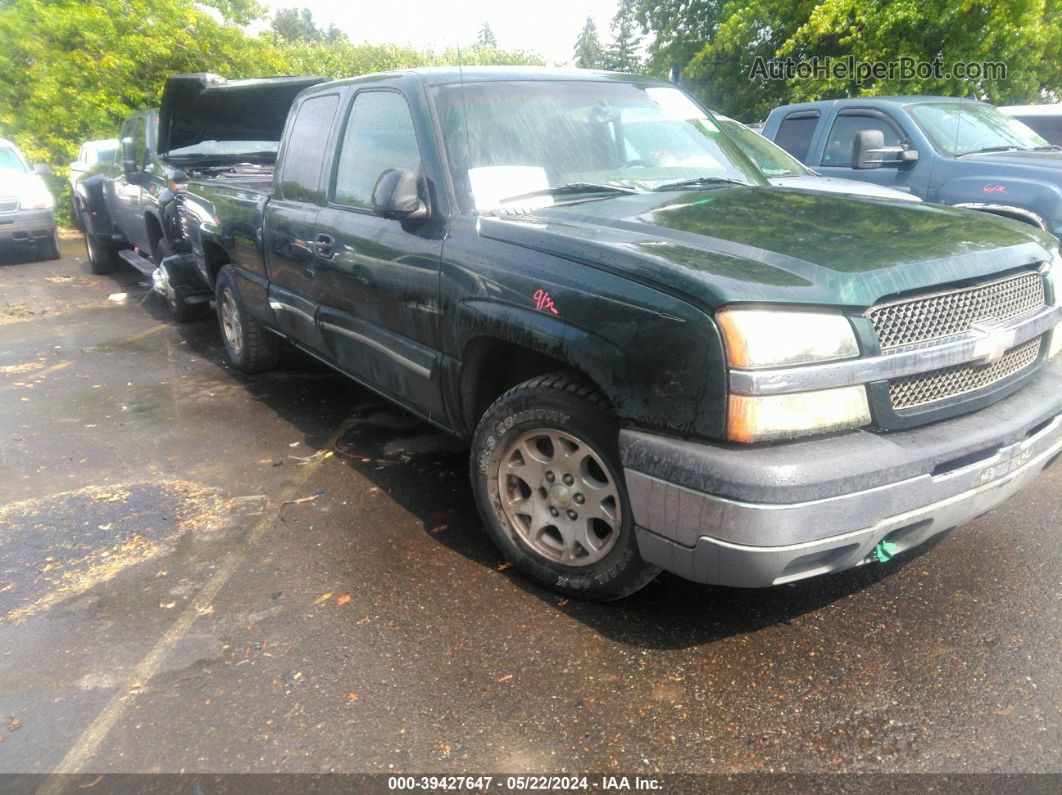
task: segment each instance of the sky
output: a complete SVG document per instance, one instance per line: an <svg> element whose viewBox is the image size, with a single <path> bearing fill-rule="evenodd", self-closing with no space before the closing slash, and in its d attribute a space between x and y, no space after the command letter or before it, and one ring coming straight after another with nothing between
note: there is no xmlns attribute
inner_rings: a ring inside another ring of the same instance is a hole
<svg viewBox="0 0 1062 795"><path fill-rule="evenodd" d="M288 7L309 8L317 25L326 28L331 22L345 32L352 42L408 44L418 48L442 49L454 45L467 46L473 43L484 22L489 22L500 48L535 52L551 63L566 64L571 61L575 41L588 15L593 18L603 45L610 40L609 24L618 6L618 0L536 0L532 3L499 2L495 0L378 0L369 3L350 0L265 0L271 18L275 9Z"/></svg>

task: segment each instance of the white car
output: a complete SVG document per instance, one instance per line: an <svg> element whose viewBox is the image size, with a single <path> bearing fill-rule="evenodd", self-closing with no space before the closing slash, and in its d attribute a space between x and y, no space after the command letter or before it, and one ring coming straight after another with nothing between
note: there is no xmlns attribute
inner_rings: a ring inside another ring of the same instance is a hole
<svg viewBox="0 0 1062 795"><path fill-rule="evenodd" d="M56 226L53 212L55 203L52 195L42 177L50 173L47 166L39 164L31 168L16 146L9 141L0 138L0 249L5 252L18 248L33 248L39 259L56 259L60 257L56 232Z"/></svg>
<svg viewBox="0 0 1062 795"><path fill-rule="evenodd" d="M822 176L797 160L782 148L742 123L717 113L713 113L715 119L749 158L753 160L772 185L810 191L838 193L855 196L887 199L911 202L921 202L920 198L910 193L872 183L848 179Z"/></svg>

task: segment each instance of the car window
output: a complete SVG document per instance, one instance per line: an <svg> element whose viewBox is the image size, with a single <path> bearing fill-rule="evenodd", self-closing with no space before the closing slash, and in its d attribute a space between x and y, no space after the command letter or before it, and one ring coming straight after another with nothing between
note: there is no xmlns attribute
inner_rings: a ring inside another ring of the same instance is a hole
<svg viewBox="0 0 1062 795"><path fill-rule="evenodd" d="M879 130L884 134L884 146L897 146L901 144L901 139L895 127L886 120L874 115L844 114L836 118L831 129L821 161L823 166L851 166L855 137L858 132L866 130Z"/></svg>
<svg viewBox="0 0 1062 795"><path fill-rule="evenodd" d="M806 161L812 138L819 121L819 114L815 112L811 113L803 112L798 114L791 114L782 121L775 137L775 143L794 157L803 162Z"/></svg>
<svg viewBox="0 0 1062 795"><path fill-rule="evenodd" d="M144 119L137 119L132 135L134 144L135 160L138 169L143 169L146 163L147 155L146 129Z"/></svg>
<svg viewBox="0 0 1062 795"><path fill-rule="evenodd" d="M357 207L371 207L373 190L381 174L389 169L408 169L418 173L422 163L411 114L405 98L398 93L387 91L361 92L356 98L348 120L336 172L334 199L337 203Z"/></svg>
<svg viewBox="0 0 1062 795"><path fill-rule="evenodd" d="M284 198L297 201L315 201L319 198L320 175L332 122L338 103L338 95L332 94L308 98L299 107L296 118L288 133L286 150L282 159L280 179L281 191Z"/></svg>
<svg viewBox="0 0 1062 795"><path fill-rule="evenodd" d="M924 103L913 105L911 115L930 138L938 149L950 155L962 155L983 151L1014 149L1024 150L1047 146L1048 142L1020 121L987 104L952 102L948 103Z"/></svg>
<svg viewBox="0 0 1062 795"><path fill-rule="evenodd" d="M29 170L16 150L8 146L0 146L0 169L24 172Z"/></svg>

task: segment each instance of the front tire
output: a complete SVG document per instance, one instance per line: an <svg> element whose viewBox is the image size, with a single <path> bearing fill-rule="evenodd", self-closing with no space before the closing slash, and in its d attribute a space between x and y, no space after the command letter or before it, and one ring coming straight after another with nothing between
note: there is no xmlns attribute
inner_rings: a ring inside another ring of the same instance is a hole
<svg viewBox="0 0 1062 795"><path fill-rule="evenodd" d="M86 247L88 265L91 273L98 275L110 274L115 269L117 262L117 248L111 240L95 235L88 231L88 225L83 223L85 230L84 236Z"/></svg>
<svg viewBox="0 0 1062 795"><path fill-rule="evenodd" d="M633 519L618 453L618 426L604 398L597 390L574 377L557 373L531 379L507 391L485 412L475 432L472 447L471 478L478 508L490 535L502 552L528 577L553 590L587 599L612 600L628 596L652 581L660 570L642 560L637 548Z"/></svg>
<svg viewBox="0 0 1062 795"><path fill-rule="evenodd" d="M245 373L255 373L274 368L279 358L279 339L248 313L239 292L234 272L231 265L221 267L217 280L216 294L217 312L223 340L229 360L239 370Z"/></svg>

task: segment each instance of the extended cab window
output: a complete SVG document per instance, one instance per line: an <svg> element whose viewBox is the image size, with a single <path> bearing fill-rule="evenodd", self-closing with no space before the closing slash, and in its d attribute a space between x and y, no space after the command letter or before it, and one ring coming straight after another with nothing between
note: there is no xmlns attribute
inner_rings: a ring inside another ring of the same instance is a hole
<svg viewBox="0 0 1062 795"><path fill-rule="evenodd" d="M841 114L835 119L820 163L825 166L851 166L852 162L855 137L858 132L865 130L879 130L884 134L885 146L899 146L902 142L900 135L894 126L888 121L876 115L864 114Z"/></svg>
<svg viewBox="0 0 1062 795"><path fill-rule="evenodd" d="M819 113L815 111L790 114L781 122L774 142L794 157L801 161L806 161L812 138L819 121Z"/></svg>
<svg viewBox="0 0 1062 795"><path fill-rule="evenodd" d="M319 198L320 176L332 123L338 103L338 95L330 94L305 100L299 107L296 118L287 135L287 145L283 156L279 183L283 197L288 200L314 202Z"/></svg>
<svg viewBox="0 0 1062 795"><path fill-rule="evenodd" d="M411 114L405 98L400 94L389 91L366 91L357 96L348 120L336 171L334 202L344 205L369 208L372 204L372 195L377 181L383 172L392 169L407 169L418 173L422 163Z"/></svg>

